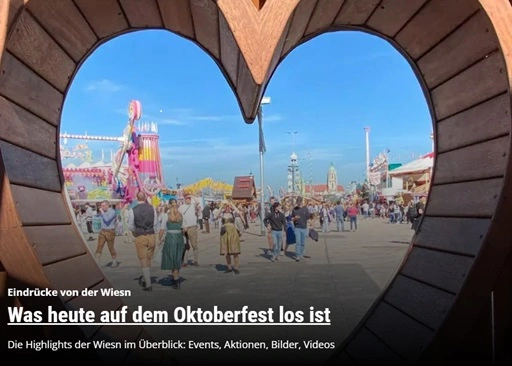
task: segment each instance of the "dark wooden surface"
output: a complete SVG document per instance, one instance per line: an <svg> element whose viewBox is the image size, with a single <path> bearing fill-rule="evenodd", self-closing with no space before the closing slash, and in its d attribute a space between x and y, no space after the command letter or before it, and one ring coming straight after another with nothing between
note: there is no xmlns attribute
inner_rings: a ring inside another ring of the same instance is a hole
<svg viewBox="0 0 512 366"><path fill-rule="evenodd" d="M398 276L343 345L340 358L359 363L373 359L412 362L422 358L422 352L436 361L448 350L447 339L463 339L462 332L478 322L488 294L501 274L500 293L508 291L502 276L511 276L502 267L511 250L510 233L512 218L510 196L512 192L510 149L512 57L512 8L507 0L419 0L345 1L305 0L256 2L249 0L154 0L78 0L30 1L25 9L22 0L10 0L6 29L0 35L5 42L0 73L0 151L2 158L2 199L0 209L0 242L17 242L17 247L0 246L0 260L6 273L38 286L73 287L80 288L108 283L75 231L70 228L70 216L65 203L57 153L57 134L64 97L79 66L98 44L125 32L138 29L163 27L197 43L217 62L235 93L246 121L253 122L265 86L282 59L297 45L324 32L350 27L377 33L394 44L406 56L419 77L433 114L437 159L425 218ZM96 337L141 337L142 329L133 327L127 335L106 327L85 334ZM453 352L463 350L464 342L452 343ZM54 209L41 215L40 207L50 204ZM487 348L483 347L481 358L489 357ZM120 305L113 299L112 307Z"/></svg>

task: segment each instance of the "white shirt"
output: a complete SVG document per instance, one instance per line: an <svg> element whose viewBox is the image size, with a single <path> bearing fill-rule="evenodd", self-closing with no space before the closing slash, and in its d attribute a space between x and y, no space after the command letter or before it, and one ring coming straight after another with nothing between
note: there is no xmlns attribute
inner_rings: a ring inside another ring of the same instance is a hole
<svg viewBox="0 0 512 366"><path fill-rule="evenodd" d="M88 207L86 210L85 215L86 221L92 221L93 215L93 211L92 207Z"/></svg>
<svg viewBox="0 0 512 366"><path fill-rule="evenodd" d="M129 229L129 230L133 232L135 229L134 216L133 209L131 209L127 211L127 225ZM153 206L154 214L154 223L153 221L155 233L157 232L158 228L159 219L157 215L156 209Z"/></svg>
<svg viewBox="0 0 512 366"><path fill-rule="evenodd" d="M194 226L197 226L197 218L195 210L195 205L192 203L188 205L186 204L182 204L178 209L180 213L181 213L183 217L182 228L186 228Z"/></svg>

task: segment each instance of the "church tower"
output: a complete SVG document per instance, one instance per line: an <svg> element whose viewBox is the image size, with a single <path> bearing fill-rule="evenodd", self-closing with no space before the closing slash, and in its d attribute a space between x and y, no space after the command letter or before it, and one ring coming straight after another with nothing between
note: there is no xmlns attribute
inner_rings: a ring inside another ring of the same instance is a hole
<svg viewBox="0 0 512 366"><path fill-rule="evenodd" d="M337 192L338 183L336 170L335 169L333 163L331 163L327 175L327 189L329 194L333 194Z"/></svg>

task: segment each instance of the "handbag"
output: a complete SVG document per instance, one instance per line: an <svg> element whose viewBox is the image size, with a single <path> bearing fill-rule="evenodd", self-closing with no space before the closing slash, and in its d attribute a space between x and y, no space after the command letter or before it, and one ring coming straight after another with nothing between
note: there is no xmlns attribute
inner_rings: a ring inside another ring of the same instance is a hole
<svg viewBox="0 0 512 366"><path fill-rule="evenodd" d="M319 235L317 231L313 228L312 227L309 231L309 237L313 240L317 242L318 242L319 238Z"/></svg>
<svg viewBox="0 0 512 366"><path fill-rule="evenodd" d="M220 231L220 235L223 236L226 232L226 227L224 226L222 226Z"/></svg>

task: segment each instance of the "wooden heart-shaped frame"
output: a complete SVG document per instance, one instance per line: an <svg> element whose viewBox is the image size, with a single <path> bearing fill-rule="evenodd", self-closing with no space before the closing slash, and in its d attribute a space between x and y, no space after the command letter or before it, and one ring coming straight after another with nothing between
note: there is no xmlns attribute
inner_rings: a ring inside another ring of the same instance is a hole
<svg viewBox="0 0 512 366"><path fill-rule="evenodd" d="M423 360L431 363L503 360L507 357L506 334L512 326L508 310L512 305L512 243L509 236L512 225L512 162L510 154L512 67L512 8L508 0L269 0L255 4L247 0L5 0L0 1L0 37L1 57L0 96L0 280L18 286L69 289L112 287L91 256L73 221L68 208L57 146L62 105L72 80L82 63L99 45L123 33L143 29L167 29L195 42L216 61L237 97L247 123L254 120L263 93L275 68L292 49L322 33L347 29L365 30L390 42L402 53L418 76L432 113L436 160L426 211L407 255L387 288L334 356L334 362L364 364L372 360L415 363ZM132 340L150 337L140 328L91 327L86 330L66 326L74 338L87 339L97 337ZM48 305L64 308L93 308L100 305L81 296L46 299ZM116 309L123 305L117 297L102 300L101 308ZM27 307L41 306L41 299L16 299Z"/></svg>

